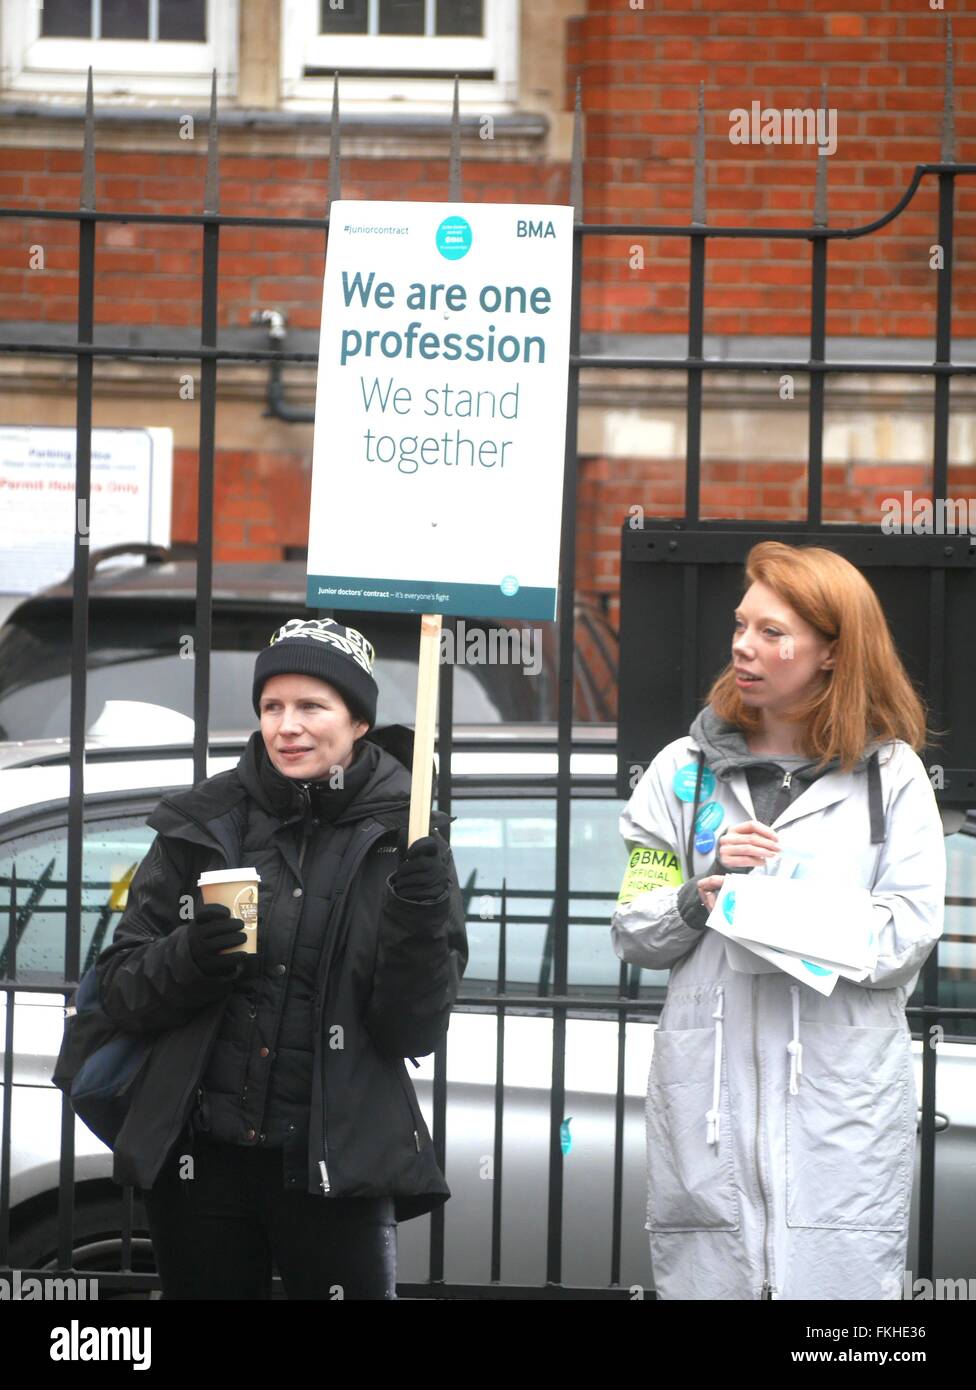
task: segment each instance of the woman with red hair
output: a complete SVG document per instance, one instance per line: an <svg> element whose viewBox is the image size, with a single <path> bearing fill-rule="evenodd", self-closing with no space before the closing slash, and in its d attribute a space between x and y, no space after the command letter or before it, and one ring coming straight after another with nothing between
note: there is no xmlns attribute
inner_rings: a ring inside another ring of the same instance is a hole
<svg viewBox="0 0 976 1390"><path fill-rule="evenodd" d="M667 997L655 1035L647 1098L648 1220L655 1290L663 1299L897 1299L902 1291L915 1151L917 1098L905 1004L942 927L946 864L941 816L919 751L926 745L925 711L897 654L877 596L858 569L830 550L764 542L749 551L744 596L732 616L731 661L718 677L689 733L658 752L620 818L631 857L611 931L619 958L650 969L671 969ZM848 889L869 890L877 964L857 982L842 975L826 995L706 926L726 874L760 872L771 865L835 888L840 912Z"/></svg>

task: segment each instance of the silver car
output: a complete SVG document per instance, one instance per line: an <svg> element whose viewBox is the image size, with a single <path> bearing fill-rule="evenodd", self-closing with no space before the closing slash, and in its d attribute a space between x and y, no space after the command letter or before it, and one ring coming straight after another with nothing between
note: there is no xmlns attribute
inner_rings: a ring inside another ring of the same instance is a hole
<svg viewBox="0 0 976 1390"><path fill-rule="evenodd" d="M447 1044L446 1173L454 1196L445 1209L444 1282L458 1291L487 1292L494 1274L503 1286L542 1289L546 1286L553 1029L552 1012L540 1005L505 1005L501 1175L494 1173L498 971L504 884L505 990L511 997L551 995L556 825L556 734L551 726L456 729L452 762L452 846L467 904L470 958ZM569 995L581 1000L566 1025L561 1278L563 1286L635 1297L650 1295L651 1277L644 1219L646 1177L643 1111L656 1016L668 974L621 966L611 948L608 927L626 858L618 833L613 728L577 730L573 751L568 952ZM66 740L0 747L0 978L6 974L8 924L17 923L17 982L52 986L52 992L15 994L10 1200L13 1268L56 1267L61 1097L49 1081L62 1036L64 955L68 772ZM188 747L116 748L93 741L86 755L81 963L84 970L111 937L125 903L126 885L153 838L144 818L166 790L191 784L192 764ZM976 1024L966 1020L967 1033L938 1044L935 1276L976 1277ZM74 1266L87 1272L121 1269L124 1193L111 1180L112 1155L79 1121L75 1124ZM976 818L971 814L960 833L950 836L946 934L940 945L940 1003L971 1005L976 988ZM429 1277L430 1216L398 1227L400 1289L418 1293ZM137 1197L133 1209L131 1270L153 1273L145 1214ZM213 739L209 775L236 764L245 736ZM427 1057L413 1076L427 1121L432 1127L433 1057ZM619 1108L623 1125L618 1228L614 1229L615 1134ZM492 1268L493 1204L499 1175L501 1218ZM635 1002L622 1024L614 1003L623 993ZM908 1265L915 1270L916 1209ZM921 1041L914 1043L921 1095Z"/></svg>

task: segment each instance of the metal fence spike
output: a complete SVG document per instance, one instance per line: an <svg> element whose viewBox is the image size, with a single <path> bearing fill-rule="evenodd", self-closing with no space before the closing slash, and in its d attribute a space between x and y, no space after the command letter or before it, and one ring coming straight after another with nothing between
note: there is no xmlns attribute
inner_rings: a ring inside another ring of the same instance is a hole
<svg viewBox="0 0 976 1390"><path fill-rule="evenodd" d="M219 212L218 131L217 108L217 76L215 68L212 73L212 82L210 108L204 198L204 212L215 214Z"/></svg>
<svg viewBox="0 0 976 1390"><path fill-rule="evenodd" d="M90 65L88 71L83 140L83 153L80 209L94 212L96 205L95 178L95 140L93 90L93 71Z"/></svg>
<svg viewBox="0 0 976 1390"><path fill-rule="evenodd" d="M946 44L944 100L942 126L941 163L955 163L954 67L952 21L951 16L947 16L946 25Z"/></svg>
<svg viewBox="0 0 976 1390"><path fill-rule="evenodd" d="M339 73L335 70L334 77L330 129L329 156L329 186L328 197L329 207L341 198L341 146L339 92Z"/></svg>
<svg viewBox="0 0 976 1390"><path fill-rule="evenodd" d="M706 220L705 148L704 81L699 83L697 124L695 144L692 213L692 224L704 225Z"/></svg>
<svg viewBox="0 0 976 1390"><path fill-rule="evenodd" d="M821 155L818 147L816 165L814 214L813 221L815 227L827 227L827 166L828 160L826 155ZM820 99L820 108L824 113L824 128L827 124L827 85L825 81L821 84Z"/></svg>
<svg viewBox="0 0 976 1390"><path fill-rule="evenodd" d="M583 175L582 102L581 77L578 76L576 82L572 141L571 164L570 202L574 209L574 224L582 223L584 194Z"/></svg>
<svg viewBox="0 0 976 1390"><path fill-rule="evenodd" d="M461 137L459 103L459 75L455 74L454 90L450 137L449 185L448 197L450 202L458 202L462 200L461 170Z"/></svg>

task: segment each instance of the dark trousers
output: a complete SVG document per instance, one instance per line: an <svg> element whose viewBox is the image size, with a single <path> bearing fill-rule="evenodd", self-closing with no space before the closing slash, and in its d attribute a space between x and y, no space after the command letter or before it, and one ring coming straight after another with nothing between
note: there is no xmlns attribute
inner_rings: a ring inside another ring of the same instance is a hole
<svg viewBox="0 0 976 1390"><path fill-rule="evenodd" d="M193 1178L180 1176L181 1145L171 1153L153 1187L142 1192L164 1299L270 1299L273 1259L289 1299L395 1299L396 1235L392 1199L332 1199L284 1189L282 1151L253 1149L217 1142L197 1133L193 1146Z"/></svg>

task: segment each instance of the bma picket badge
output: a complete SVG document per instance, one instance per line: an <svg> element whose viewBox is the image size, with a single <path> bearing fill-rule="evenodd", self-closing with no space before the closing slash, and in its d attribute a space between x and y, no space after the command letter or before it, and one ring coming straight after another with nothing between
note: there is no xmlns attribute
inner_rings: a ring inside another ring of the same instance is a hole
<svg viewBox="0 0 976 1390"><path fill-rule="evenodd" d="M323 299L308 554L308 601L311 606L538 619L555 618L564 467L573 237L571 207L339 201L332 205Z"/></svg>
<svg viewBox="0 0 976 1390"><path fill-rule="evenodd" d="M680 886L683 881L680 865L676 854L670 850L637 846L631 851L618 899L618 905L628 903L641 894L663 887L674 888Z"/></svg>

